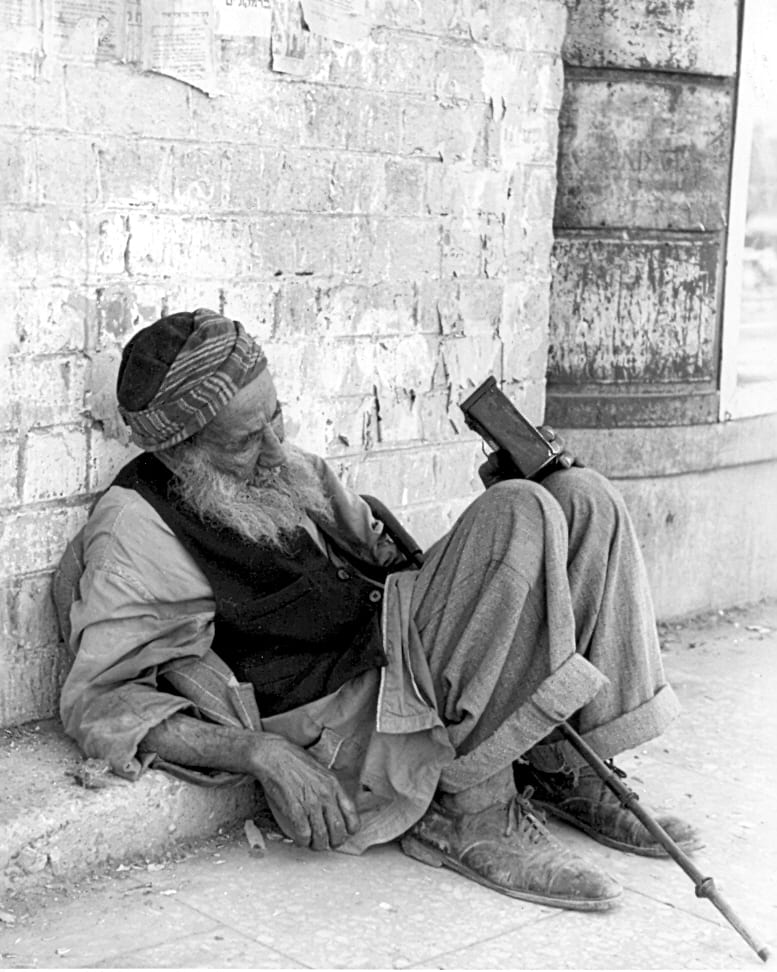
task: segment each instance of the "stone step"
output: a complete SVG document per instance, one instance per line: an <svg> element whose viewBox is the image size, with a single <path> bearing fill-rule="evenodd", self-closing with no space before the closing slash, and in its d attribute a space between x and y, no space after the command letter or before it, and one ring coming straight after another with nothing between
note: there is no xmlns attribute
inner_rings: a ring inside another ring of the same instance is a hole
<svg viewBox="0 0 777 972"><path fill-rule="evenodd" d="M128 782L106 771L96 760L84 761L75 744L66 736L57 720L48 720L0 730L0 777L3 789L0 805L0 893L12 892L64 879L77 879L105 863L140 856L152 857L172 848L177 842L205 837L246 818L255 816L263 802L258 786L249 782L223 787L205 787L179 780L162 771L149 770L136 782Z"/></svg>

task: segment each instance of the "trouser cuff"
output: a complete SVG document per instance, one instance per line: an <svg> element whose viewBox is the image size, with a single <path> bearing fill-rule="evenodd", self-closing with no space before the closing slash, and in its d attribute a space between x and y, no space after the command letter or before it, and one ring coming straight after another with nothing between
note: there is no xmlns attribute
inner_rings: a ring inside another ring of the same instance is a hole
<svg viewBox="0 0 777 972"><path fill-rule="evenodd" d="M443 769L439 786L442 791L456 793L480 784L516 759L550 733L555 725L564 720L592 699L609 680L579 654L573 654L555 671L546 678L527 701L509 715L496 731L469 753L456 759Z"/></svg>
<svg viewBox="0 0 777 972"><path fill-rule="evenodd" d="M676 695L670 685L664 685L653 697L636 708L602 725L581 734L585 742L603 759L608 759L626 750L631 749L661 734L680 712L680 705ZM563 764L572 769L588 763L567 740L543 745L535 745L531 751L531 764L540 770L553 771Z"/></svg>

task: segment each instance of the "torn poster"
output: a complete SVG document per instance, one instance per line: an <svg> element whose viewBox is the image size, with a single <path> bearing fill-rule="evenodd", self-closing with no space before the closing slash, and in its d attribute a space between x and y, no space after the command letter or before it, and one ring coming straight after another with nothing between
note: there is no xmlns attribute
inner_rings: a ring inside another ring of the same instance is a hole
<svg viewBox="0 0 777 972"><path fill-rule="evenodd" d="M214 32L214 12L210 0L142 0L142 68L174 78L210 94L216 87L213 44Z"/></svg>
<svg viewBox="0 0 777 972"><path fill-rule="evenodd" d="M302 0L305 21L310 31L332 40L353 44L364 40L369 36L370 26L365 15L365 0Z"/></svg>
<svg viewBox="0 0 777 972"><path fill-rule="evenodd" d="M43 28L44 48L47 53L55 53L63 57L92 62L96 60L120 59L124 40L126 11L124 0L44 0Z"/></svg>
<svg viewBox="0 0 777 972"><path fill-rule="evenodd" d="M39 25L41 19L38 0L0 0L0 50L21 53L32 53L40 50L41 44Z"/></svg>
<svg viewBox="0 0 777 972"><path fill-rule="evenodd" d="M307 44L308 32L304 24L301 4L296 0L272 0L271 45L271 66L272 70L298 76L305 76L309 69L309 60L307 56Z"/></svg>
<svg viewBox="0 0 777 972"><path fill-rule="evenodd" d="M216 34L230 36L256 36L269 37L271 33L271 7L270 0L214 0L214 6L216 14Z"/></svg>
<svg viewBox="0 0 777 972"><path fill-rule="evenodd" d="M125 0L126 6L126 16L124 24L124 37L120 52L120 59L128 63L137 64L142 63L142 0Z"/></svg>

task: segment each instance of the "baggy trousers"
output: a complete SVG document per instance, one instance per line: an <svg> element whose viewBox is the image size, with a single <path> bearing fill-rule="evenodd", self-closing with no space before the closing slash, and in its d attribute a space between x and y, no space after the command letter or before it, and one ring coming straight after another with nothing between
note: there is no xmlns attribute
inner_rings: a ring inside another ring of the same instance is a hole
<svg viewBox="0 0 777 972"><path fill-rule="evenodd" d="M540 485L522 479L494 484L464 512L450 532L431 548L414 585L411 614L429 664L438 708L458 757L443 772L439 787L452 793L482 782L531 748L532 762L558 765L559 751L569 765L579 765L580 757L566 742L551 746L546 739L553 726L566 717L604 759L658 735L679 710L676 698L664 677L650 592L638 542L623 498L605 478L589 469L574 468L549 475Z"/></svg>

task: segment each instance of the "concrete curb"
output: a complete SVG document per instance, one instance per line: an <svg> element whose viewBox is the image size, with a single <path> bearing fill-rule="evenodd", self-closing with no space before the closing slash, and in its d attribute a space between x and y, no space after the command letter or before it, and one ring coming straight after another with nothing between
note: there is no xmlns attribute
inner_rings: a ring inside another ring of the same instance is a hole
<svg viewBox="0 0 777 972"><path fill-rule="evenodd" d="M81 754L56 721L50 720L0 732L0 778L3 782L3 797L0 803L0 893L31 888L62 879L78 879L107 861L118 861L138 855L155 856L182 840L205 837L256 813L263 804L258 786L248 783L227 787L203 787L178 780L163 772L150 770L134 784L109 774L96 779L97 789L80 785L73 775L83 763Z"/></svg>

